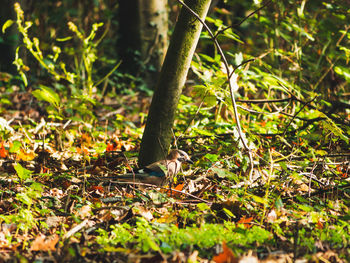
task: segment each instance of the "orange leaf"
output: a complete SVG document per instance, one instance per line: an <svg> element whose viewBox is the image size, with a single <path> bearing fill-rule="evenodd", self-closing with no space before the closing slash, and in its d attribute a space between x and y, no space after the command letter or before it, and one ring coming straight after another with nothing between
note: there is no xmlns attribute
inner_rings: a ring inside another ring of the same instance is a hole
<svg viewBox="0 0 350 263"><path fill-rule="evenodd" d="M48 170L50 169L44 166L41 167L41 172L39 173L49 173L50 170Z"/></svg>
<svg viewBox="0 0 350 263"><path fill-rule="evenodd" d="M115 140L110 142L110 143L107 144L106 152L107 150L107 152L120 150L123 146L123 142L118 140L119 139L115 139Z"/></svg>
<svg viewBox="0 0 350 263"><path fill-rule="evenodd" d="M248 218L243 217L236 223L241 224L245 224L243 225L247 228L250 228L251 227L250 223L253 219L253 217L250 217Z"/></svg>
<svg viewBox="0 0 350 263"><path fill-rule="evenodd" d="M88 149L84 147L81 148L77 147L76 146L77 153L80 154L84 155L88 155Z"/></svg>
<svg viewBox="0 0 350 263"><path fill-rule="evenodd" d="M245 224L250 223L253 219L253 217L250 217L248 218L243 217L236 223L241 224Z"/></svg>
<svg viewBox="0 0 350 263"><path fill-rule="evenodd" d="M217 263L238 263L238 259L235 257L231 249L227 247L227 246L225 242L223 242L223 252L213 257L213 261Z"/></svg>
<svg viewBox="0 0 350 263"><path fill-rule="evenodd" d="M94 185L92 186L88 189L92 191L97 190L103 192L104 190L105 189L101 186L98 186Z"/></svg>
<svg viewBox="0 0 350 263"><path fill-rule="evenodd" d="M100 192L101 194L104 193L104 188L102 186L98 186L94 185L90 187L89 190L89 191L93 191L99 194Z"/></svg>
<svg viewBox="0 0 350 263"><path fill-rule="evenodd" d="M169 189L165 189L167 190L161 191L167 193L169 197L180 197L182 194L178 192L177 191L181 191L183 190L184 184L178 184L175 188ZM173 190L178 190L176 191L172 191Z"/></svg>
<svg viewBox="0 0 350 263"><path fill-rule="evenodd" d="M342 166L341 165L337 165L336 168L338 172L342 172Z"/></svg>
<svg viewBox="0 0 350 263"><path fill-rule="evenodd" d="M106 148L106 150L107 152L114 151L115 148L113 144L108 144Z"/></svg>
<svg viewBox="0 0 350 263"><path fill-rule="evenodd" d="M184 186L184 183L180 184L178 184L175 188L175 190L180 191L182 191Z"/></svg>
<svg viewBox="0 0 350 263"><path fill-rule="evenodd" d="M316 228L319 229L323 229L324 227L322 222L318 221L317 224Z"/></svg>
<svg viewBox="0 0 350 263"><path fill-rule="evenodd" d="M8 155L8 149L7 151L1 142L0 147L0 157L2 158L6 158Z"/></svg>
<svg viewBox="0 0 350 263"><path fill-rule="evenodd" d="M129 198L133 198L135 196L131 193L125 193L125 196Z"/></svg>
<svg viewBox="0 0 350 263"><path fill-rule="evenodd" d="M180 184L178 184L174 189L178 191L182 191L184 187L184 183ZM174 197L180 197L181 195L182 194L178 192L174 192L172 193Z"/></svg>
<svg viewBox="0 0 350 263"><path fill-rule="evenodd" d="M91 143L91 136L87 133L83 133L81 136L81 141L84 142L88 145L92 144Z"/></svg>
<svg viewBox="0 0 350 263"><path fill-rule="evenodd" d="M27 152L23 149L20 149L20 150L16 157L16 160L29 161L33 160L35 157L35 153L33 152Z"/></svg>

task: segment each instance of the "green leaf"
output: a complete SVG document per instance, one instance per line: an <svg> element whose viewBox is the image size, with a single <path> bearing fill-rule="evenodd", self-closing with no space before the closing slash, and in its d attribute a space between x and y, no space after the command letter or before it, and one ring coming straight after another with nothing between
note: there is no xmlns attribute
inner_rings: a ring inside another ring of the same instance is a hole
<svg viewBox="0 0 350 263"><path fill-rule="evenodd" d="M226 169L218 168L215 167L210 169L220 178L224 178L233 179L236 177L235 174Z"/></svg>
<svg viewBox="0 0 350 263"><path fill-rule="evenodd" d="M67 41L73 38L74 37L68 36L70 37L62 38L56 38L56 41L63 42Z"/></svg>
<svg viewBox="0 0 350 263"><path fill-rule="evenodd" d="M206 158L212 162L216 162L218 159L218 155L214 154L211 154L209 153L205 155Z"/></svg>
<svg viewBox="0 0 350 263"><path fill-rule="evenodd" d="M19 163L15 164L14 163L14 168L16 171L17 175L21 181L24 181L30 178L30 177L33 172L29 170L28 170L20 165Z"/></svg>
<svg viewBox="0 0 350 263"><path fill-rule="evenodd" d="M14 21L10 19L11 20L8 20L3 24L2 29L2 33L5 33L6 29L10 27L14 22Z"/></svg>
<svg viewBox="0 0 350 263"><path fill-rule="evenodd" d="M18 201L22 202L24 204L29 206L32 205L33 201L31 197L28 196L28 193L19 193L17 194L16 195L16 199L17 197Z"/></svg>
<svg viewBox="0 0 350 263"><path fill-rule="evenodd" d="M201 203L197 204L198 209L202 211L209 211L210 209L210 207L205 203Z"/></svg>
<svg viewBox="0 0 350 263"><path fill-rule="evenodd" d="M50 88L42 85L40 85L40 90L37 90L39 89L33 91L32 94L39 100L45 101L56 107L56 108L59 107L60 103L60 98L58 94Z"/></svg>
<svg viewBox="0 0 350 263"><path fill-rule="evenodd" d="M14 140L9 150L10 153L17 153L20 149L22 145L22 144L21 142L16 140L15 142Z"/></svg>
<svg viewBox="0 0 350 263"><path fill-rule="evenodd" d="M281 198L279 197L278 197L275 202L275 205L278 210L282 209L283 207L283 202Z"/></svg>
<svg viewBox="0 0 350 263"><path fill-rule="evenodd" d="M223 210L227 216L232 217L230 218L235 218L234 214L229 210L225 208L223 208Z"/></svg>
<svg viewBox="0 0 350 263"><path fill-rule="evenodd" d="M262 204L267 204L268 203L266 199L255 195L252 195L252 197L254 200L255 201Z"/></svg>
<svg viewBox="0 0 350 263"><path fill-rule="evenodd" d="M28 82L26 76L23 71L20 71L19 73L24 84L26 87L28 84Z"/></svg>
<svg viewBox="0 0 350 263"><path fill-rule="evenodd" d="M197 133L201 135L215 137L215 134L209 131L198 129L197 128L193 128L192 130Z"/></svg>
<svg viewBox="0 0 350 263"><path fill-rule="evenodd" d="M337 74L342 76L344 77L346 81L350 82L350 70L344 67L338 66L337 65L334 69Z"/></svg>
<svg viewBox="0 0 350 263"><path fill-rule="evenodd" d="M343 130L338 127L331 119L326 116L326 120L323 120L322 122L325 128L326 129L330 131L335 135L342 139L343 140L347 143L349 143L349 139L346 135L342 134L344 133Z"/></svg>

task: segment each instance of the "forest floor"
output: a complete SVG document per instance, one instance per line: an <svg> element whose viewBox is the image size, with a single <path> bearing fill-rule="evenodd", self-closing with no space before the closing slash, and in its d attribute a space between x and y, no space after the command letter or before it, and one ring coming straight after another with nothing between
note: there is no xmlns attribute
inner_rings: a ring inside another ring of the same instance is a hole
<svg viewBox="0 0 350 263"><path fill-rule="evenodd" d="M50 120L45 111L45 104L39 103L28 92L15 92L8 96L11 105L2 104L0 124L0 262L221 262L350 262L350 209L349 144L333 139L327 146L310 155L305 148L313 147L311 140L304 145L306 139L288 133L284 136L274 135L255 135L247 138L257 145L255 153L256 159L252 180L248 181L247 168L249 163L245 153L239 147L233 132L222 132L219 128L210 132L197 130L197 135L184 136L177 141L178 147L191 155L195 165L183 167L183 171L168 188L161 188L131 184L122 184L118 179L118 175L128 172L137 165L137 156L144 123L143 117L150 101L139 96L120 96L118 105L113 99L105 99L102 107L94 108L95 121ZM182 130L181 113L175 129ZM183 123L189 122L184 118Z"/></svg>

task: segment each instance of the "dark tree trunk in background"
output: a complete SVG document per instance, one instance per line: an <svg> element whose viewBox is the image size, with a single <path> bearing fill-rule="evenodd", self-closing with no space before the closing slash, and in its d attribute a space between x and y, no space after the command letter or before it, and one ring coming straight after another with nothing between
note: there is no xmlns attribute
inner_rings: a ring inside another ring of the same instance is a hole
<svg viewBox="0 0 350 263"><path fill-rule="evenodd" d="M124 0L119 2L119 33L120 37L118 43L118 52L122 61L120 69L124 72L142 77L149 89L154 89L154 85L155 81L158 77L165 54L167 46L168 20L167 0Z"/></svg>
<svg viewBox="0 0 350 263"><path fill-rule="evenodd" d="M143 76L147 85L151 89L155 90L155 81L158 77L165 55L167 47L168 19L167 0L139 0L140 27L141 51L141 59L144 66L142 77Z"/></svg>
<svg viewBox="0 0 350 263"><path fill-rule="evenodd" d="M139 62L140 56L136 55L140 53L140 43L141 41L139 31L139 18L139 7L138 0L123 0L119 2L118 14L119 28L119 39L117 45L118 53L122 62L119 70L135 75L139 70Z"/></svg>
<svg viewBox="0 0 350 263"><path fill-rule="evenodd" d="M152 101L148 115L147 121L141 144L139 159L140 166L146 165L164 157L170 145L172 137L172 129L179 98L182 91L194 52L197 45L202 27L202 25L186 8L182 7L179 17L174 30L157 85ZM188 0L184 2L204 20L208 11L211 0Z"/></svg>
<svg viewBox="0 0 350 263"><path fill-rule="evenodd" d="M17 31L14 25L5 31L4 35L1 31L0 36L0 71L3 72L16 73L16 67L12 63L15 58L15 52L18 41L18 35ZM16 20L16 16L14 10L14 6L15 0L2 0L0 6L0 29L3 25L8 19Z"/></svg>

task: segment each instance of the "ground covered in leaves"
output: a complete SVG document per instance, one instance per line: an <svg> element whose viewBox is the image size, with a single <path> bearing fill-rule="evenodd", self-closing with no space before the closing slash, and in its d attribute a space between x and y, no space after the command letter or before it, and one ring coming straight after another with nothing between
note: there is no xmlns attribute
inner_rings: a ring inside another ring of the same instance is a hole
<svg viewBox="0 0 350 263"><path fill-rule="evenodd" d="M253 133L248 136L254 151L255 166L252 181L248 180L247 171L249 161L239 143L237 136L229 123L211 124L211 129L201 130L201 122L205 122L207 110L199 112L200 121L192 120L192 126L186 136L179 136L188 126L188 120L184 116L184 111L191 112L185 95L181 100L175 133L178 139L177 146L189 153L194 161L194 165L184 167L182 172L169 187L160 188L131 184L122 184L117 177L137 166L137 156L144 123L142 117L150 102L138 96L121 97L112 105L98 108L95 113L97 117L93 125L82 121L54 121L42 114L44 104L38 103L30 93L13 92L12 104L3 109L0 124L1 139L0 144L0 261L73 262L85 261L92 262L244 262L291 262L295 260L314 262L345 262L350 259L349 160L348 143L337 139L329 130L324 135L320 129L311 130L312 135L329 136L327 144L318 144L316 140L309 139L310 132L298 137L295 133L288 133L284 136ZM243 125L250 125L243 117Z"/></svg>

